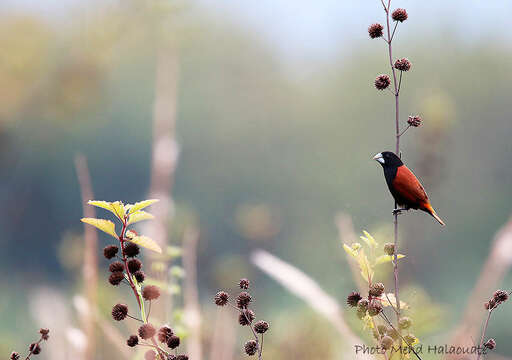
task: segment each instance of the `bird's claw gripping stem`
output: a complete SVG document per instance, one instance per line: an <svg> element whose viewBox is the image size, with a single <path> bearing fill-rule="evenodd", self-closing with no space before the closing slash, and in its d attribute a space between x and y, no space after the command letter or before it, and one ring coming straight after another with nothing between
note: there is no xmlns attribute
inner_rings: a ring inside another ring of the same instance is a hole
<svg viewBox="0 0 512 360"><path fill-rule="evenodd" d="M393 209L392 213L394 214L392 215L399 215L403 212L402 211L408 210L405 208L395 208L397 209Z"/></svg>

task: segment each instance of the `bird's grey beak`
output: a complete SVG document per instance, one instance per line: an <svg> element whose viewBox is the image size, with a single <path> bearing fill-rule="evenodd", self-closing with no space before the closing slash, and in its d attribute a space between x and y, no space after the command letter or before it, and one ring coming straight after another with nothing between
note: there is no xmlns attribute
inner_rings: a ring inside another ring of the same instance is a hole
<svg viewBox="0 0 512 360"><path fill-rule="evenodd" d="M382 153L377 153L373 158L373 159L382 164L384 164L385 163Z"/></svg>

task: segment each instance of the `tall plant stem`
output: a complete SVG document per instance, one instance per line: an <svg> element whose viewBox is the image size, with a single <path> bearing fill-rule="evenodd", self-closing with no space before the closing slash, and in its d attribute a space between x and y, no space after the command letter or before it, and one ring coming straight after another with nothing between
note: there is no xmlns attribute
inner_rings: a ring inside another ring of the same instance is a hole
<svg viewBox="0 0 512 360"><path fill-rule="evenodd" d="M396 71L393 65L392 44L392 38L390 26L390 6L391 0L388 0L388 5L384 7L386 14L386 22L387 38L389 61L393 77L395 104L395 153L400 157L400 138L399 115L399 92ZM397 256L398 252L398 213L394 213L394 246L393 267L395 287L396 308L397 324L399 323L400 317L399 283L398 274L398 260ZM397 205L395 201L395 209Z"/></svg>
<svg viewBox="0 0 512 360"><path fill-rule="evenodd" d="M488 315L486 319L482 333L480 342L478 352L477 360L480 360L482 352L481 351L481 350L483 347L484 342L487 329L488 325L492 312L492 310L489 310Z"/></svg>

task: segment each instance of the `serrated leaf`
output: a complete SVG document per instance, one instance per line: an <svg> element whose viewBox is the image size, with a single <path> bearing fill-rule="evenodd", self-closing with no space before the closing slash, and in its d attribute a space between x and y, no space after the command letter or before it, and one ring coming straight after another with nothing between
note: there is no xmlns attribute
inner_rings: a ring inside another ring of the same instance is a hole
<svg viewBox="0 0 512 360"><path fill-rule="evenodd" d="M346 252L351 256L355 258L357 257L357 251L356 251L349 246L345 244L343 244L343 247Z"/></svg>
<svg viewBox="0 0 512 360"><path fill-rule="evenodd" d="M125 215L126 215L124 206L122 202L118 201L111 203L111 206L113 210L113 212L121 221L125 221L124 220Z"/></svg>
<svg viewBox="0 0 512 360"><path fill-rule="evenodd" d="M118 237L115 231L115 225L112 221L103 219L89 218L82 218L81 221L90 225L94 226L104 232L110 235L115 238L119 238Z"/></svg>
<svg viewBox="0 0 512 360"><path fill-rule="evenodd" d="M365 236L360 236L361 239L366 242L369 247L372 248L377 248L378 246L378 244L371 234L370 235L367 231L363 230L363 232Z"/></svg>
<svg viewBox="0 0 512 360"><path fill-rule="evenodd" d="M357 258L358 264L360 268L362 277L369 283L370 283L373 277L374 273L374 272L371 266L367 257L364 252L364 250L362 250L358 253Z"/></svg>
<svg viewBox="0 0 512 360"><path fill-rule="evenodd" d="M141 210L133 213L129 215L129 219L127 223L129 225L140 221L154 219L154 216L151 214L147 212Z"/></svg>
<svg viewBox="0 0 512 360"><path fill-rule="evenodd" d="M117 201L112 203L112 202L94 200L90 200L87 204L102 208L109 211L122 221L123 221L125 213L124 206L121 202Z"/></svg>
<svg viewBox="0 0 512 360"><path fill-rule="evenodd" d="M158 199L148 199L150 200L145 200L134 204L129 206L129 210L128 213L131 214L155 203L159 201Z"/></svg>
<svg viewBox="0 0 512 360"><path fill-rule="evenodd" d="M393 261L394 257L393 255L389 255L385 254L378 257L377 258L375 262L376 266L377 265ZM401 259L405 257L405 255L403 254L397 254L397 259Z"/></svg>
<svg viewBox="0 0 512 360"><path fill-rule="evenodd" d="M396 299L394 294L392 293L388 293L381 296L381 302L382 306L387 307L393 305L393 306L396 310ZM403 309L408 309L409 307L407 303L403 301L400 301L400 308Z"/></svg>
<svg viewBox="0 0 512 360"><path fill-rule="evenodd" d="M158 244L152 239L146 236L136 236L131 238L128 240L138 245L143 247L154 251L162 254L162 250Z"/></svg>

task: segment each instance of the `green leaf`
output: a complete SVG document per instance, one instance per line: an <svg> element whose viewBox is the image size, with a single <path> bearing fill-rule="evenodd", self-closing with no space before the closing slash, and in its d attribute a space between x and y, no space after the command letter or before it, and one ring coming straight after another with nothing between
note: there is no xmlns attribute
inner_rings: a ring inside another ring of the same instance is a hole
<svg viewBox="0 0 512 360"><path fill-rule="evenodd" d="M153 215L147 212L143 211L138 211L129 215L129 219L127 223L127 225L129 225L140 221L153 219L154 217Z"/></svg>
<svg viewBox="0 0 512 360"><path fill-rule="evenodd" d="M118 218L122 221L124 220L125 212L124 205L119 201L113 202L90 200L87 204L91 205L105 209L111 212Z"/></svg>
<svg viewBox="0 0 512 360"><path fill-rule="evenodd" d="M365 236L360 236L361 239L366 242L369 247L372 248L377 248L378 246L378 244L371 234L370 235L367 231L363 230L363 232Z"/></svg>
<svg viewBox="0 0 512 360"><path fill-rule="evenodd" d="M111 203L112 209L113 209L113 213L122 221L124 221L124 219L125 215L126 215L124 206L122 202L118 201Z"/></svg>
<svg viewBox="0 0 512 360"><path fill-rule="evenodd" d="M358 264L360 268L362 277L364 278L364 280L370 283L373 277L374 273L374 272L371 266L367 257L364 252L364 250L361 250L358 255L357 258Z"/></svg>
<svg viewBox="0 0 512 360"><path fill-rule="evenodd" d="M377 258L375 262L375 265L377 265L393 261L394 257L393 255L389 255L385 254L378 257ZM397 254L397 259L401 259L405 257L405 255L401 254Z"/></svg>
<svg viewBox="0 0 512 360"><path fill-rule="evenodd" d="M146 236L135 236L133 237L128 240L138 245L143 247L154 251L160 253L162 253L162 249L160 247L154 240Z"/></svg>
<svg viewBox="0 0 512 360"><path fill-rule="evenodd" d="M353 249L349 246L345 244L343 244L343 246L344 250L348 253L347 254L355 258L357 257L357 251Z"/></svg>
<svg viewBox="0 0 512 360"><path fill-rule="evenodd" d="M132 214L142 209L155 203L159 201L158 199L148 199L150 200L146 200L139 202L138 202L132 205L129 205L129 209L128 213L131 214Z"/></svg>
<svg viewBox="0 0 512 360"><path fill-rule="evenodd" d="M103 219L89 218L82 218L81 221L88 224L92 225L115 238L119 238L118 237L115 231L115 225L112 221Z"/></svg>
<svg viewBox="0 0 512 360"><path fill-rule="evenodd" d="M387 307L392 305L396 310L396 299L394 294L392 293L388 293L381 296L381 302L382 306ZM409 308L408 304L403 301L400 301L400 308L403 309L407 309Z"/></svg>

